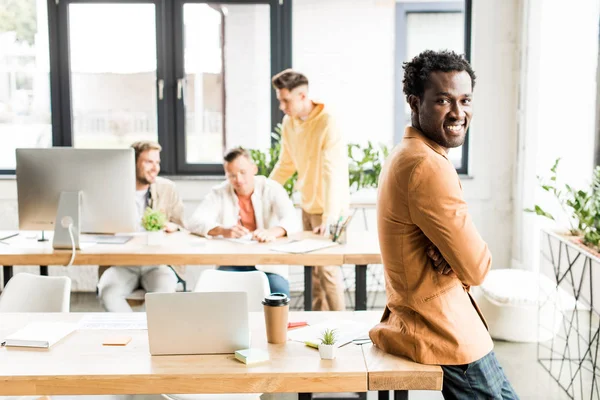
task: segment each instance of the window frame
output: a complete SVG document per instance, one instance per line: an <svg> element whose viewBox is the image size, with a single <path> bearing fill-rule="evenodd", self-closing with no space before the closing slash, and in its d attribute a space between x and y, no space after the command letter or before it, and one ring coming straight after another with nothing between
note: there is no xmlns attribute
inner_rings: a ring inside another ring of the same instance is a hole
<svg viewBox="0 0 600 400"><path fill-rule="evenodd" d="M472 0L463 0L465 1L445 2L419 3L396 3L396 30L395 35L396 39L395 54L395 85L394 94L395 98L394 113L394 144L399 143L404 135L404 128L410 122L405 120L404 102L405 96L403 90L403 79L402 68L406 58L407 16L412 13L455 13L460 12L464 14L464 49L466 59L471 62L472 4ZM468 175L469 171L469 144L470 128L466 134L464 143L462 149L461 167L456 169L457 173L461 175Z"/></svg>
<svg viewBox="0 0 600 400"><path fill-rule="evenodd" d="M265 4L270 5L270 39L271 61L271 76L286 68L290 68L292 64L291 34L292 34L291 20L292 0L283 1L277 0L222 0L215 2L204 0L173 0L174 23L177 28L172 30L174 33L172 58L175 62L173 80L175 85L179 77L184 77L185 73L184 69L183 16L183 8L184 4ZM173 132L175 132L175 153L173 158L177 161L173 168L176 175L186 175L223 176L224 172L222 163L214 164L205 163L201 164L187 163L186 156L185 117L183 107L179 105L176 109L175 126ZM283 114L279 109L277 98L274 90L271 90L271 129L283 119ZM226 67L223 63L223 72Z"/></svg>

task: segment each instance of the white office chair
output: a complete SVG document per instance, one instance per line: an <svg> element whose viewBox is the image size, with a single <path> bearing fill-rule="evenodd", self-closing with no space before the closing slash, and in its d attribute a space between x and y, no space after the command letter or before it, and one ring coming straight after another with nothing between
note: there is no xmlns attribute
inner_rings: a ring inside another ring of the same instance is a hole
<svg viewBox="0 0 600 400"><path fill-rule="evenodd" d="M70 306L71 278L64 276L40 276L27 273L19 273L10 279L0 296L0 312L69 312Z"/></svg>
<svg viewBox="0 0 600 400"><path fill-rule="evenodd" d="M206 270L201 273L194 290L196 292L216 292L233 291L246 292L248 297L248 312L263 311L262 300L271 293L268 279L264 273L260 271L241 272L213 270Z"/></svg>
<svg viewBox="0 0 600 400"><path fill-rule="evenodd" d="M246 292L248 296L248 307L250 312L263 310L262 301L270 292L269 282L265 274L260 271L241 272L210 270L204 270L200 276L194 289L195 292L218 292L235 291ZM168 400L260 400L260 394L171 394L162 396Z"/></svg>
<svg viewBox="0 0 600 400"><path fill-rule="evenodd" d="M33 275L28 273L19 273L10 279L0 296L0 313L5 312L70 312L70 305L71 278L63 276L54 277ZM40 396L20 396L16 397L0 397L0 400L33 400L40 399Z"/></svg>

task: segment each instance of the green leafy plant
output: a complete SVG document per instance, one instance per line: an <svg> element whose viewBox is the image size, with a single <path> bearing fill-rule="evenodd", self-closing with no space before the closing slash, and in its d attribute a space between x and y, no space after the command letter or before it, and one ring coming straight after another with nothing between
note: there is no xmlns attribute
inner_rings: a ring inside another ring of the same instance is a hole
<svg viewBox="0 0 600 400"><path fill-rule="evenodd" d="M383 163L389 154L389 148L381 143L377 149L370 140L368 141L367 146L363 147L357 144L348 144L349 171L349 187L353 188L357 191L363 188L376 188L378 184L378 180L382 169Z"/></svg>
<svg viewBox="0 0 600 400"><path fill-rule="evenodd" d="M349 187L357 191L363 188L376 188L383 163L389 152L388 146L381 144L376 148L370 140L365 148L357 144L348 144L349 174ZM279 158L281 150L281 124L279 123L271 134L273 145L265 152L258 149L249 149L254 162L258 168L258 175L269 176L271 172L274 168ZM284 187L291 198L298 177L296 172L284 185Z"/></svg>
<svg viewBox="0 0 600 400"><path fill-rule="evenodd" d="M146 231L159 231L163 229L167 222L166 215L162 212L158 210L154 210L148 206L143 214L142 221L142 225Z"/></svg>
<svg viewBox="0 0 600 400"><path fill-rule="evenodd" d="M322 332L320 340L321 344L328 345L332 345L336 343L337 338L337 334L336 329L326 329L326 330Z"/></svg>
<svg viewBox="0 0 600 400"><path fill-rule="evenodd" d="M573 236L583 236L583 243L598 250L600 242L600 167L596 167L593 174L593 180L588 190L577 190L565 183L562 189L558 184L558 168L560 161L559 157L550 170L550 174L549 178L537 177L541 188L545 191L552 194L556 199L564 213L568 216L570 226L569 231ZM554 216L538 205L533 205L535 206L524 210L527 212L531 212L549 219L555 220Z"/></svg>

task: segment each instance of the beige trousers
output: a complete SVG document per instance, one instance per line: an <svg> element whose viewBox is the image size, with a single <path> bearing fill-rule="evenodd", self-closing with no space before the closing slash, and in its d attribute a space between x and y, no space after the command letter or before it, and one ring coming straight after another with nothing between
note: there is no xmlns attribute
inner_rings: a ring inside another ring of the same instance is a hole
<svg viewBox="0 0 600 400"><path fill-rule="evenodd" d="M313 311L345 311L344 289L341 283L340 274L340 266L316 266L312 268L312 289L313 293L312 308ZM322 224L322 216L319 214L309 214L302 210L303 229L307 231L312 229Z"/></svg>

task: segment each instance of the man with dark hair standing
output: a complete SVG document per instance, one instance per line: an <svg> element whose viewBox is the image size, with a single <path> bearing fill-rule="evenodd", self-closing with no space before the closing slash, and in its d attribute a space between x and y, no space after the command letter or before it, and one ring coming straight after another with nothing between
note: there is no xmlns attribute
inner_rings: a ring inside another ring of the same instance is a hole
<svg viewBox="0 0 600 400"><path fill-rule="evenodd" d="M281 72L271 79L280 103L280 109L286 114L282 123L281 148L280 158L269 177L283 185L296 171L298 175L298 189L301 195L303 229L324 235L328 224L335 223L348 210L349 198L347 148L333 118L324 105L308 98L308 79L302 74L288 69ZM340 280L340 266L317 266L312 269L313 310L324 311L339 311L345 309L344 291Z"/></svg>
<svg viewBox="0 0 600 400"><path fill-rule="evenodd" d="M475 75L469 63L462 57L452 52L425 51L404 65L404 92L411 109L411 125L407 127L402 141L390 155L381 174L377 207L379 240L386 278L387 304L380 324L371 330L370 335L375 345L387 352L407 357L419 363L441 365L444 372L443 395L445 399L518 399L493 352L493 344L480 311L469 292L470 285L480 285L491 267L491 253L472 222L465 203L459 178L447 155L449 150L463 144L472 116L472 97Z"/></svg>

